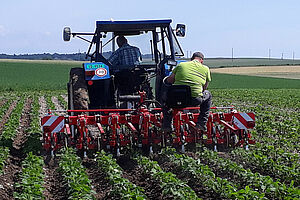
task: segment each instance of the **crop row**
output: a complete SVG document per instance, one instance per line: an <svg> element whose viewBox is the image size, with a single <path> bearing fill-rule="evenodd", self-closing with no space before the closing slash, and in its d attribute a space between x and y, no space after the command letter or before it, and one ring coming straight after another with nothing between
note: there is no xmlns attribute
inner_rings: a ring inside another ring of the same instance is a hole
<svg viewBox="0 0 300 200"><path fill-rule="evenodd" d="M19 190L19 192L14 192L14 197L17 199L45 199L45 196L43 195L44 187L43 188L44 180L44 176L45 176L43 171L44 161L42 157L34 155L30 152L22 163L22 171L20 175L20 177L21 181L15 185Z"/></svg>
<svg viewBox="0 0 300 200"><path fill-rule="evenodd" d="M8 109L11 104L12 100L13 99L8 99L10 100L4 100L6 101L0 108L0 118L3 116Z"/></svg>
<svg viewBox="0 0 300 200"><path fill-rule="evenodd" d="M61 171L65 181L67 182L68 188L69 199L94 199L94 195L95 193L92 189L91 182L88 177L88 176L85 171L85 168L81 165L81 161L77 155L75 154L73 149L65 149L62 153L61 158L59 164L59 168Z"/></svg>
<svg viewBox="0 0 300 200"><path fill-rule="evenodd" d="M58 100L60 103L65 109L68 108L68 104L63 97L59 94L57 96Z"/></svg>
<svg viewBox="0 0 300 200"><path fill-rule="evenodd" d="M251 146L251 152L259 155L263 155L268 157L269 158L273 159L276 163L281 165L285 165L289 167L295 167L299 166L299 164L300 158L298 154L293 153L284 151L284 150L279 147L277 147L273 145L266 144L257 142L252 148Z"/></svg>
<svg viewBox="0 0 300 200"><path fill-rule="evenodd" d="M39 114L40 106L38 96L36 93L32 98L33 98L33 101L30 113L30 120L31 118L30 126L27 131L28 135L26 142L24 146L24 152L26 153L33 152L34 154L38 154L42 149L41 150L42 147L40 139L42 136L40 122L40 118Z"/></svg>
<svg viewBox="0 0 300 200"><path fill-rule="evenodd" d="M48 109L53 110L55 110L55 104L53 103L51 98L53 93L49 93L51 94L45 94L45 98L47 103Z"/></svg>
<svg viewBox="0 0 300 200"><path fill-rule="evenodd" d="M0 146L0 174L4 173L3 172L2 169L3 171L3 167L4 167L9 154L9 148L7 147Z"/></svg>
<svg viewBox="0 0 300 200"><path fill-rule="evenodd" d="M12 146L13 138L15 137L16 133L18 127L20 122L20 118L23 110L24 102L25 97L23 95L19 101L16 106L12 113L11 112L10 118L6 124L0 136L0 142L1 146L4 146L9 148Z"/></svg>
<svg viewBox="0 0 300 200"><path fill-rule="evenodd" d="M264 194L259 192L255 191L248 186L243 189L238 190L237 185L227 180L216 176L210 168L206 165L202 164L199 159L194 159L190 157L183 154L177 154L173 149L163 150L163 154L172 162L178 166L183 170L188 173L202 184L207 191L213 191L218 194L223 198L234 199L264 199Z"/></svg>
<svg viewBox="0 0 300 200"><path fill-rule="evenodd" d="M242 186L248 185L250 187L254 189L258 189L259 193L265 193L268 198L271 199L282 198L280 199L289 198L296 198L296 197L300 198L299 194L299 190L292 185L287 186L283 183L279 182L274 182L271 177L262 175L258 173L254 173L249 170L244 169L242 166L234 162L229 159L224 159L218 156L216 152L211 151L204 148L203 150L196 153L200 160L205 160L210 166L214 166L218 172L228 173L230 177L233 177Z"/></svg>
<svg viewBox="0 0 300 200"><path fill-rule="evenodd" d="M110 194L113 196L119 197L121 199L147 199L147 198L144 193L143 189L130 182L129 180L122 177L122 169L116 162L116 160L112 158L112 155L108 154L107 154L103 151L102 151L98 153L97 158L98 165L101 169L101 170L105 172L112 186L112 190Z"/></svg>
<svg viewBox="0 0 300 200"><path fill-rule="evenodd" d="M258 152L252 151L248 151L239 148L232 151L230 154L235 160L239 160L240 162L247 163L247 165L251 166L252 169L255 169L264 174L270 175L277 179L278 179L284 182L293 184L293 181L297 187L298 185L299 187L300 176L299 167L298 167L294 165L290 167L288 166L279 164L271 158Z"/></svg>
<svg viewBox="0 0 300 200"><path fill-rule="evenodd" d="M9 139L13 138L16 134L16 129L18 128L19 122L23 109L25 98L25 96L22 96L20 100L18 102L13 112L11 113L9 121L5 124L5 127L2 132L1 136L0 136L2 141L5 139Z"/></svg>
<svg viewBox="0 0 300 200"><path fill-rule="evenodd" d="M176 177L176 175L172 173L163 171L156 161L153 161L146 157L142 156L136 156L135 159L138 163L143 168L144 172L150 174L154 179L159 181L163 190L163 195L170 196L174 198L175 199L199 199L194 191L185 183Z"/></svg>
<svg viewBox="0 0 300 200"><path fill-rule="evenodd" d="M300 96L299 90L291 89L286 89L282 90L278 89L274 90L270 89L269 90L259 89L253 89L249 90L214 90L213 93L214 96L219 96L223 98L231 99L236 100L238 99L243 102L250 102L256 104L260 104L265 106L272 105L273 107L277 107L287 109L295 109L300 108L300 103L298 100Z"/></svg>

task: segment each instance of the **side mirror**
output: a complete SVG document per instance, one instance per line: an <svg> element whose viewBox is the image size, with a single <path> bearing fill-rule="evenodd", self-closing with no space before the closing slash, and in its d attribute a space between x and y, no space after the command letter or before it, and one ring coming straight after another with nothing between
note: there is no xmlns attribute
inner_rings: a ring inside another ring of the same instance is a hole
<svg viewBox="0 0 300 200"><path fill-rule="evenodd" d="M65 27L63 30L63 40L66 41L70 41L71 35L71 31L70 27Z"/></svg>
<svg viewBox="0 0 300 200"><path fill-rule="evenodd" d="M184 37L185 35L185 31L186 33L185 28L185 24L177 24L176 27L176 36L180 37Z"/></svg>

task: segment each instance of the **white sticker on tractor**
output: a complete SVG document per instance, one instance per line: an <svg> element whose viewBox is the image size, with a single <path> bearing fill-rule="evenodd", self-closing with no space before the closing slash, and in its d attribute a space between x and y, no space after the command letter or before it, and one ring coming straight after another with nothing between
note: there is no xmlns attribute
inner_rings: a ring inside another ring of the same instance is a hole
<svg viewBox="0 0 300 200"><path fill-rule="evenodd" d="M107 70L104 68L99 68L95 70L95 74L99 77L105 77L103 76L107 75Z"/></svg>

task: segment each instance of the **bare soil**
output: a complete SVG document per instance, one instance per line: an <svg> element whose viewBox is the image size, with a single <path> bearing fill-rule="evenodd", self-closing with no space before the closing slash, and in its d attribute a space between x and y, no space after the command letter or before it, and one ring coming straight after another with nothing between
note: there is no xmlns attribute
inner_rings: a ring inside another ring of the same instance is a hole
<svg viewBox="0 0 300 200"><path fill-rule="evenodd" d="M86 158L88 159L84 159L82 163L85 168L90 180L92 181L92 185L94 190L97 194L95 196L96 199L109 199L110 195L110 191L112 190L112 186L107 178L106 174L102 171L100 169L98 166L97 162L92 159Z"/></svg>
<svg viewBox="0 0 300 200"><path fill-rule="evenodd" d="M67 184L64 180L62 175L59 171L58 169L58 165L59 159L55 158L45 157L46 158L45 162L46 166L44 170L45 174L44 185L45 188L44 193L46 200L64 200L68 198L67 193Z"/></svg>
<svg viewBox="0 0 300 200"><path fill-rule="evenodd" d="M60 103L57 97L53 96L52 95L51 99L55 106L55 109L61 111L61 110L65 110L65 109ZM56 115L60 115L63 113L59 112L55 112Z"/></svg>
<svg viewBox="0 0 300 200"><path fill-rule="evenodd" d="M44 96L40 96L39 99L40 110L39 111L39 116L41 117L47 114L47 104Z"/></svg>
<svg viewBox="0 0 300 200"><path fill-rule="evenodd" d="M0 107L4 105L7 101L6 99L2 99L1 101L0 99Z"/></svg>
<svg viewBox="0 0 300 200"><path fill-rule="evenodd" d="M300 66L263 66L255 67L252 66L248 67L237 67L215 68L211 69L211 72L218 73L232 74L249 75L255 76L272 77L282 78L295 79L300 79Z"/></svg>

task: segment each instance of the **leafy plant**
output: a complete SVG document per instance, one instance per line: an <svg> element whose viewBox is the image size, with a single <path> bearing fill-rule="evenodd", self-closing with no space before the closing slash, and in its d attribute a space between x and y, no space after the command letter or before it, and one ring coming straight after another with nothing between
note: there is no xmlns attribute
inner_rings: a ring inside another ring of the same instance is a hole
<svg viewBox="0 0 300 200"><path fill-rule="evenodd" d="M162 152L168 159L176 165L183 169L185 171L189 173L206 187L214 191L224 198L235 199L265 199L264 194L259 192L255 191L247 186L243 190L238 190L236 185L224 179L217 177L207 165L202 164L199 159L194 159L183 154L176 153L174 149L167 149Z"/></svg>
<svg viewBox="0 0 300 200"><path fill-rule="evenodd" d="M59 169L61 170L62 174L68 185L68 189L69 199L87 199L85 200L95 199L94 195L95 191L92 190L91 183L86 172L79 159L74 152L74 150L68 148L63 151L60 162L59 163Z"/></svg>
<svg viewBox="0 0 300 200"><path fill-rule="evenodd" d="M161 168L156 161L153 161L146 157L138 155L134 159L139 163L137 164L141 165L145 172L150 174L153 178L159 181L160 181L164 196L165 195L169 195L173 197L175 199L199 199L194 191L185 183L177 178L175 174L168 172L164 172Z"/></svg>
<svg viewBox="0 0 300 200"><path fill-rule="evenodd" d="M16 184L16 188L20 188L21 192L15 192L13 196L17 199L33 199L31 200L38 199L45 199L45 197L43 194L44 186L43 188L44 180L44 176L43 168L44 162L42 157L34 155L30 152L22 163L22 171L20 176L21 180L21 182Z"/></svg>
<svg viewBox="0 0 300 200"><path fill-rule="evenodd" d="M106 173L109 180L113 187L111 194L115 195L120 196L121 199L134 199L138 200L147 199L147 197L143 194L144 190L130 182L129 180L122 177L122 171L121 167L117 164L115 159L112 158L112 155L108 154L107 154L103 151L102 151L98 153L97 157L97 161L100 168Z"/></svg>

